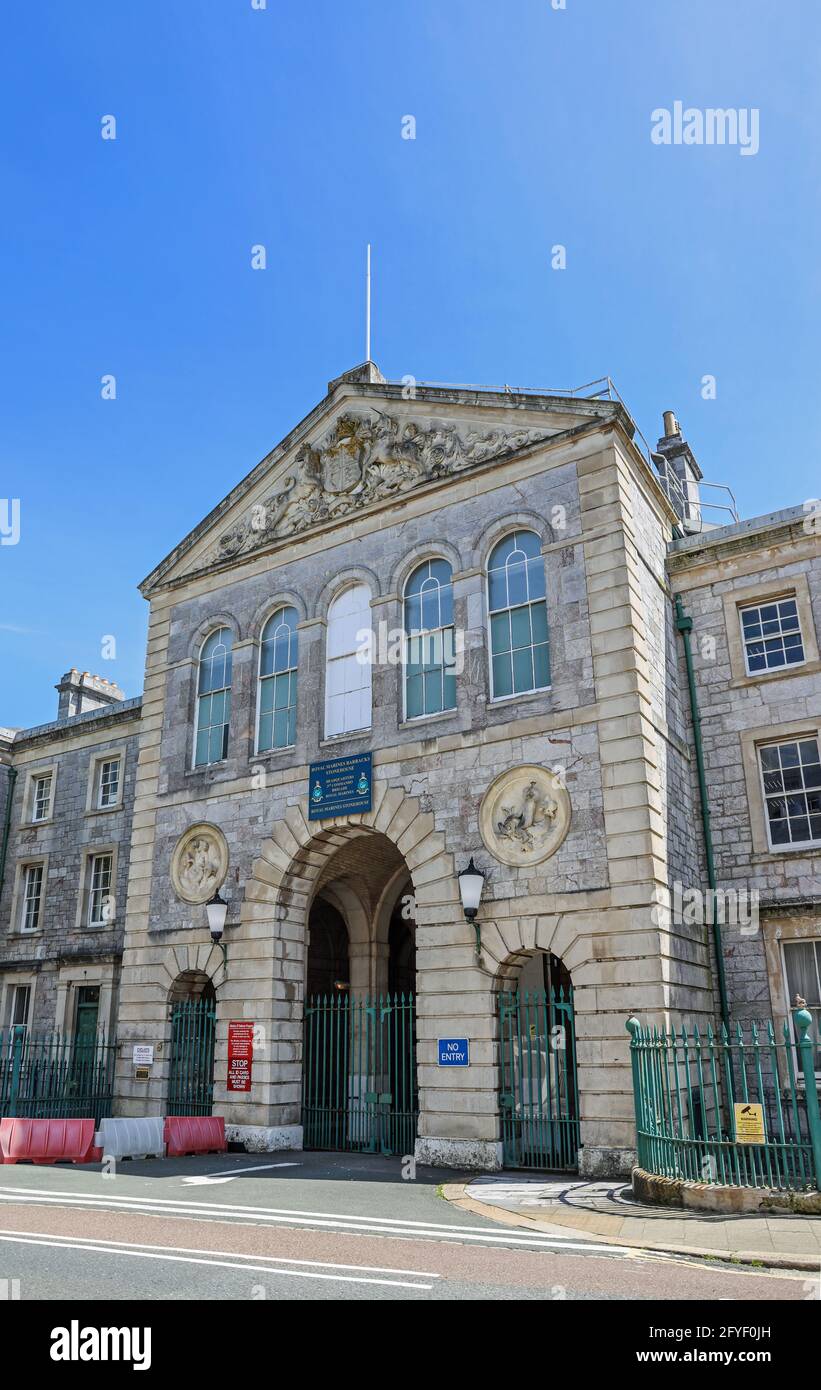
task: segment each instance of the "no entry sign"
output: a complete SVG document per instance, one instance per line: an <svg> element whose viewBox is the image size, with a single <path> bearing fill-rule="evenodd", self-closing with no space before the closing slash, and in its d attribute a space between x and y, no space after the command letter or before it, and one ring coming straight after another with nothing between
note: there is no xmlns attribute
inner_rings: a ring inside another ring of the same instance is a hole
<svg viewBox="0 0 821 1390"><path fill-rule="evenodd" d="M227 1090L237 1092L250 1092L252 1079L253 1043L254 1023L245 1021L229 1021L228 1046Z"/></svg>

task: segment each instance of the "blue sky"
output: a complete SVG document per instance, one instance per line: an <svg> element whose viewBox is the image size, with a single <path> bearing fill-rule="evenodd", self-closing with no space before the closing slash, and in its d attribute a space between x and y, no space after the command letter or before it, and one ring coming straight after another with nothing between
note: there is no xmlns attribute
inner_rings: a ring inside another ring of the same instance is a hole
<svg viewBox="0 0 821 1390"><path fill-rule="evenodd" d="M20 543L0 548L0 724L31 725L54 717L56 679L73 664L119 681L129 696L141 691L146 607L135 585L323 395L328 380L363 359L363 247L374 243L374 358L388 377L568 388L609 373L652 441L667 407L677 411L707 477L733 485L744 516L803 501L821 491L815 435L819 377L819 200L821 9L816 0L570 0L557 12L549 0L272 0L260 11L247 0L18 0L6 7L0 64L3 336L8 349L0 379L0 496L21 498ZM751 158L732 147L656 146L650 140L652 110L684 105L760 109L760 152ZM250 269L251 245L267 246L267 270ZM101 376L116 375L117 400L101 400ZM567 270L551 269L551 246L567 246ZM101 140L101 117L116 116L117 141ZM704 375L716 376L716 400L701 399ZM416 117L416 140L401 139L404 115ZM101 659L105 636L116 637L116 660Z"/></svg>

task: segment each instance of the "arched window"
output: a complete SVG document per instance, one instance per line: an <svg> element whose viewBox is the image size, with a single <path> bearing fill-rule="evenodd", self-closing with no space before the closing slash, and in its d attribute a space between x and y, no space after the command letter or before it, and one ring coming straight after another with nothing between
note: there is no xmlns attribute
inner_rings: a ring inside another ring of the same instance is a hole
<svg viewBox="0 0 821 1390"><path fill-rule="evenodd" d="M366 584L356 584L344 590L331 604L328 616L326 658L325 737L371 727L371 644L364 642L362 634L371 630L370 590Z"/></svg>
<svg viewBox="0 0 821 1390"><path fill-rule="evenodd" d="M232 635L230 629L222 627L209 635L202 647L199 662L197 712L195 748L195 767L222 761L227 756L231 698L232 660Z"/></svg>
<svg viewBox="0 0 821 1390"><path fill-rule="evenodd" d="M456 708L456 683L453 618L452 568L445 559L432 559L418 566L407 580L404 592L404 626L406 637L405 666L405 718L410 719Z"/></svg>
<svg viewBox="0 0 821 1390"><path fill-rule="evenodd" d="M295 743L298 651L297 612L292 606L278 608L267 621L262 631L260 657L258 703L258 727L257 752L289 747Z"/></svg>
<svg viewBox="0 0 821 1390"><path fill-rule="evenodd" d="M519 530L511 533L496 544L490 555L488 567L488 598L491 658L491 698L498 699L548 687L550 683L549 649L545 587L544 564L538 536L534 532Z"/></svg>

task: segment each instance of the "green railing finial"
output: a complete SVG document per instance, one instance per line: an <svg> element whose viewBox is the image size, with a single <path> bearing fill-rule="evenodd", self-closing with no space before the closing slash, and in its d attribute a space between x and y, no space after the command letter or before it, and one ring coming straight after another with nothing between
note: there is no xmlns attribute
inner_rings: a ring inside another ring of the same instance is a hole
<svg viewBox="0 0 821 1390"><path fill-rule="evenodd" d="M630 1016L626 1022L626 1030L630 1033L633 1040L635 1041L640 1033L641 1029L641 1024L638 1018L634 1016Z"/></svg>

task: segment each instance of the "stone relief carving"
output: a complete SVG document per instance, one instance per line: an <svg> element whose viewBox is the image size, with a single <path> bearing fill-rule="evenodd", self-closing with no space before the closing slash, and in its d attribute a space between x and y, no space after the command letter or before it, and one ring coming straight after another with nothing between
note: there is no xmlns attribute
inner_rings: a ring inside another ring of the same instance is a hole
<svg viewBox="0 0 821 1390"><path fill-rule="evenodd" d="M426 425L376 411L366 415L342 414L319 442L302 444L295 457L293 468L279 483L276 489L220 538L215 551L208 557L211 562L244 553L322 522L335 519L377 501L388 499L427 481L446 477L550 438L550 432L522 429L511 432L498 428L487 432L461 431L451 424L435 420Z"/></svg>
<svg viewBox="0 0 821 1390"><path fill-rule="evenodd" d="M539 863L553 854L564 840L570 825L571 807L567 790L549 770L536 766L528 765L508 770L495 779L484 795L479 812L480 831L486 847L500 862L510 865Z"/></svg>
<svg viewBox="0 0 821 1390"><path fill-rule="evenodd" d="M173 853L171 867L172 882L177 896L184 901L193 904L203 904L209 901L225 880L228 867L228 848L222 832L212 825L201 824L190 827L179 839Z"/></svg>

